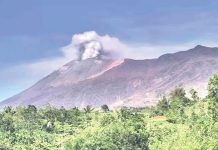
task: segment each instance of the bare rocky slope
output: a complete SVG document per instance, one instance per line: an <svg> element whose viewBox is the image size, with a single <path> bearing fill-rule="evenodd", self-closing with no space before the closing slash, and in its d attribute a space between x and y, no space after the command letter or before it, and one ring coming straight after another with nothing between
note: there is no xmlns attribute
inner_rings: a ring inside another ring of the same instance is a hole
<svg viewBox="0 0 218 150"><path fill-rule="evenodd" d="M77 107L81 108L91 104L94 107L99 107L104 104L106 104L113 108L123 106L139 107L155 105L162 96L168 93L176 87L182 85L187 91L193 88L199 91L199 95L203 97L206 93L207 83L210 77L218 72L218 48L211 48L199 45L194 48L187 51L183 51L172 54L165 54L156 59L136 60L128 59L120 60L122 59L111 60L107 59L103 60L95 59L89 59L81 61L73 61L63 66L63 67L47 76L25 91L6 100L0 103L1 108L9 105L14 107L21 105L29 105L44 106L48 104L57 107L63 106L67 108L73 107Z"/></svg>

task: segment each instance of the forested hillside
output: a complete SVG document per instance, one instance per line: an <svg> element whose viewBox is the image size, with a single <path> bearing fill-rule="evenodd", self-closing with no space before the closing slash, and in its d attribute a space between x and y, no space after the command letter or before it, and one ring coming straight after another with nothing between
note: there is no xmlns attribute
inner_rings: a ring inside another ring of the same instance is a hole
<svg viewBox="0 0 218 150"><path fill-rule="evenodd" d="M210 79L208 86L208 95L203 99L199 98L196 90L190 90L191 98L188 98L183 88L179 87L172 91L170 95L163 98L156 107L150 108L123 108L119 110L110 110L107 105L103 105L101 110L94 110L90 105L82 110L76 108L66 109L62 108L58 109L49 106L39 109L32 105L24 108L18 106L15 110L8 106L0 114L0 149L29 150L37 149L52 150L58 149L81 150L161 150L196 150L218 150L218 77L217 75Z"/></svg>

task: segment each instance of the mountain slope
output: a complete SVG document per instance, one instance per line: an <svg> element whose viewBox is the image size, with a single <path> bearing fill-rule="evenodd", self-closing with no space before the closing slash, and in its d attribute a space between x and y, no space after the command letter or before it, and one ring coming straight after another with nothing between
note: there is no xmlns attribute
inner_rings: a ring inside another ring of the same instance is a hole
<svg viewBox="0 0 218 150"><path fill-rule="evenodd" d="M43 79L27 90L5 101L0 104L1 107L8 105L14 106L23 105L28 105L30 104L38 106L43 106L48 104L58 107L63 106L68 108L71 107L76 106L81 108L90 105L97 107L107 103L110 107L129 106L137 107L155 105L159 98L179 85L183 85L187 90L193 87L200 92L202 96L206 94L207 81L213 74L218 73L218 48L210 48L199 45L192 49L187 51L178 52L173 54L166 54L156 59L138 60L124 59L126 60L103 60L89 59L82 61L72 61Z"/></svg>

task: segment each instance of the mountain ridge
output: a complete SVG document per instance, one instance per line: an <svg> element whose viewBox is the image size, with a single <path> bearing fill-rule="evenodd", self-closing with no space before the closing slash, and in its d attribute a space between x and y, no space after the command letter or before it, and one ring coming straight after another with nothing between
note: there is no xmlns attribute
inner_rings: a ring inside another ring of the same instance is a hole
<svg viewBox="0 0 218 150"><path fill-rule="evenodd" d="M109 106L114 108L123 106L134 107L151 106L156 104L161 97L180 84L182 84L187 91L189 86L192 85L201 92L200 95L205 96L206 84L208 80L213 74L218 73L218 48L212 48L199 45L191 49L169 54L165 54L157 58L153 59L136 60L130 59L110 59L102 60L93 58L81 61L72 61L63 66L59 70L55 71L41 80L25 91L0 103L0 107L3 107L7 105L13 106L33 104L40 107L49 104L56 107L63 106L67 108L75 106L81 108L91 104L94 107L99 107L104 104L108 104Z"/></svg>

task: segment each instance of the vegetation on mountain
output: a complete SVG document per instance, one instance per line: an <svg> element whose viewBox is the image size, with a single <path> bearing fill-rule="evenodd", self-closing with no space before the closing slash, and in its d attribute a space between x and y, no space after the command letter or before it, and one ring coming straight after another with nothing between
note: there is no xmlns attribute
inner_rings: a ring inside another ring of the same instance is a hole
<svg viewBox="0 0 218 150"><path fill-rule="evenodd" d="M156 107L139 109L133 108L122 108L118 110L111 111L107 105L103 105L99 111L95 110L90 106L85 107L82 111L77 108L66 109L62 107L58 109L50 106L43 108L37 108L32 105L25 107L18 107L14 109L7 107L0 114L0 149L5 150L9 149L22 150L32 150L36 149L53 150L57 149L82 150L149 150L147 149L155 150L159 149L168 150L166 149L175 150L177 149L182 150L218 150L218 74L209 80L208 89L208 94L204 99L200 99L197 94L197 91L191 90L191 98L188 98L183 88L178 87L168 96L163 98Z"/></svg>

